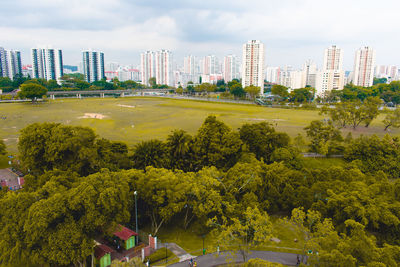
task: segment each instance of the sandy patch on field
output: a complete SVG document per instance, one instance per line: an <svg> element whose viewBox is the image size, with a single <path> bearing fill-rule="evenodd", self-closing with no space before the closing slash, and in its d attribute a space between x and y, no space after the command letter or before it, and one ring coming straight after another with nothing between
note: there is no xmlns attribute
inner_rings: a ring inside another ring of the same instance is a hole
<svg viewBox="0 0 400 267"><path fill-rule="evenodd" d="M136 108L136 106L127 105L119 104L117 106L131 108Z"/></svg>
<svg viewBox="0 0 400 267"><path fill-rule="evenodd" d="M266 121L271 120L275 122L280 121L287 121L283 119L272 119L256 118L248 118L245 120L254 121Z"/></svg>
<svg viewBox="0 0 400 267"><path fill-rule="evenodd" d="M96 113L85 113L84 116L78 117L78 119L84 119L88 118L95 119L103 119L107 117L107 116L102 114Z"/></svg>

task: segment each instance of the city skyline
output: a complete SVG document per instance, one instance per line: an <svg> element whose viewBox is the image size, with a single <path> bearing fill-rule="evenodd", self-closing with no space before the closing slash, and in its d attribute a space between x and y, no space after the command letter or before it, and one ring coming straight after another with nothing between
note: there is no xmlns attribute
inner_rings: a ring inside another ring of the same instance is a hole
<svg viewBox="0 0 400 267"><path fill-rule="evenodd" d="M44 44L51 44L63 50L65 64L76 65L80 62L80 50L85 47L93 47L104 52L109 60L127 64L139 65L142 51L166 49L173 52L177 61L190 54L199 57L212 54L221 59L228 54L241 55L241 44L248 40L257 39L265 44L265 60L267 66L282 66L289 65L299 68L306 60L311 59L321 66L322 62L321 55L326 47L335 44L342 48L344 55L343 66L345 70L353 70L354 51L363 46L373 47L379 55L376 64L383 65L399 65L400 57L396 45L399 39L396 28L396 11L400 5L395 1L354 1L350 2L339 0L327 10L325 2L313 0L303 1L245 1L220 1L216 3L209 1L170 1L164 4L152 1L86 1L82 3L78 1L56 1L40 0L33 3L23 0L3 3L0 12L0 30L6 38L1 41L1 46L21 51L24 65L28 62L30 48ZM18 14L12 11L18 10Z"/></svg>

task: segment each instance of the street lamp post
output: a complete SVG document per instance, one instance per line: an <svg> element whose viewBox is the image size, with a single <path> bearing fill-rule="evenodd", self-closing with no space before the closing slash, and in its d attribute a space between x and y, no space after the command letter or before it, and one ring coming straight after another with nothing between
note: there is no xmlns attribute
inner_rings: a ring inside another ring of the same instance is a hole
<svg viewBox="0 0 400 267"><path fill-rule="evenodd" d="M135 201L135 219L136 233L139 234L138 231L138 225L137 210L137 191L134 191ZM139 239L137 235L136 237L136 247L138 244Z"/></svg>

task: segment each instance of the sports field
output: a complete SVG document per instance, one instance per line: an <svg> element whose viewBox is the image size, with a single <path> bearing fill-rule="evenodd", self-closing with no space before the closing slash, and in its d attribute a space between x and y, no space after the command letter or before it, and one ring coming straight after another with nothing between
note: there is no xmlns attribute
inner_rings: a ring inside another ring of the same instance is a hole
<svg viewBox="0 0 400 267"><path fill-rule="evenodd" d="M93 128L99 136L110 139L124 141L131 146L137 142L154 138L164 139L174 129L183 129L192 134L200 127L206 116L211 114L215 115L234 129L239 128L243 123L264 121L272 123L278 130L287 132L292 137L300 133L304 133L303 128L308 125L310 121L324 118L316 111L270 108L252 105L220 103L152 97L129 97L125 98L97 98L75 99L60 99L38 104L24 103L0 103L0 138L4 139L9 151L15 153L17 149L17 142L19 130L34 122L59 122L64 124L86 126ZM382 120L385 115L380 115L372 124L369 129L362 127L353 132L353 137L362 134L373 134L384 135ZM390 133L398 135L400 131L396 129Z"/></svg>

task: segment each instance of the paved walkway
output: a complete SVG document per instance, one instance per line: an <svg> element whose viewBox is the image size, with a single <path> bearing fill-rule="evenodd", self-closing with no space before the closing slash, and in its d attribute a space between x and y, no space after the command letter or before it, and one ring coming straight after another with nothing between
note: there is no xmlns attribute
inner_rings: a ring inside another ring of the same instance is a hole
<svg viewBox="0 0 400 267"><path fill-rule="evenodd" d="M248 259L257 258L286 265L292 266L296 266L297 262L297 256L300 254L278 252L264 251L260 251L252 250L248 256ZM243 258L240 254L234 255L228 252L222 252L218 257L216 253L199 256L195 258L198 267L209 267L218 266L224 264L228 262L243 262ZM172 267L187 267L189 263L187 260L180 262L168 266ZM307 257L304 258L304 264L307 260Z"/></svg>
<svg viewBox="0 0 400 267"><path fill-rule="evenodd" d="M180 262L190 260L190 259L196 257L194 256L193 256L188 253L183 249L175 243L165 243L163 244L164 248L165 246L173 253L178 257Z"/></svg>

